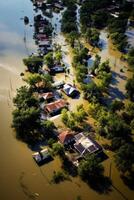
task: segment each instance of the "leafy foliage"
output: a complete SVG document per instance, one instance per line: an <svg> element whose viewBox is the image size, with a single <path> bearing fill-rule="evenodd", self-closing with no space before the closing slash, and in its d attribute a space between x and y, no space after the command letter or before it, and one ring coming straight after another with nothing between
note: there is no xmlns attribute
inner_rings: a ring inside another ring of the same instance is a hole
<svg viewBox="0 0 134 200"><path fill-rule="evenodd" d="M79 167L78 168L78 173L82 179L87 180L91 178L99 177L99 176L103 174L104 169L102 165L99 163L100 161L96 156L92 154L92 155L89 156L85 159L87 160L82 160L80 163Z"/></svg>
<svg viewBox="0 0 134 200"><path fill-rule="evenodd" d="M132 169L132 167L134 163L134 145L132 144L126 144L128 143L125 144L119 148L119 149L115 157L115 161L117 166L120 171L124 173L128 171L131 171Z"/></svg>

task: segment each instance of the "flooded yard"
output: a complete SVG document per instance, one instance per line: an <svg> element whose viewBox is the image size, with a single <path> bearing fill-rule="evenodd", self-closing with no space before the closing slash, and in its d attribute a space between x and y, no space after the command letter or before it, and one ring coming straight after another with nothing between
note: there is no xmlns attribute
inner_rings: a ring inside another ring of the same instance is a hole
<svg viewBox="0 0 134 200"><path fill-rule="evenodd" d="M23 83L19 74L24 70L22 59L36 50L36 47L33 40L33 27L28 26L24 26L22 18L26 15L30 18L30 24L33 24L33 18L34 14L32 4L30 0L9 0L0 2L0 31L1 35L0 40L0 79L1 83L0 88L0 110L1 114L0 125L0 150L1 154L0 171L0 200L7 200L13 199L24 200L35 199L44 200L53 200L57 199L62 200L75 200L80 195L82 200L86 200L90 199L97 200L122 200L124 199L133 200L133 191L123 184L118 172L113 163L113 156L110 152L106 152L110 158L103 162L106 168L105 174L109 177L109 170L112 161L112 170L111 174L113 185L110 192L106 190L103 194L91 188L77 177L71 177L71 179L60 184L51 184L52 175L54 170L57 171L61 169L61 162L58 158L44 166L38 167L32 158L32 150L25 144L15 139L15 134L11 127L12 117L11 113L13 109L12 99L16 92L16 88L19 88ZM118 88L124 93L124 86L128 71L126 67L123 68L125 72L120 74L120 70L124 65L124 63L121 64L119 60L120 55L114 52L111 47L107 43L106 35L105 31L101 36L103 40L103 34L104 34L105 49L99 54L102 55L102 59L110 58L112 63L116 63L114 74L114 78L117 77L113 87ZM67 80L69 83L73 83L74 76L72 67L71 66L71 53L63 35L60 32L60 26L61 14L54 13L54 16L52 20L53 25L57 24L54 29L58 32L53 41L62 46L64 63L70 68L70 74ZM84 103L83 99L81 94L79 99L75 99L67 98L67 100L70 104L70 110L74 110L78 104ZM60 74L55 76L55 80L65 80L65 74ZM58 125L62 125L61 120L59 124L60 116L56 117L52 118ZM26 44L24 41L24 37L26 37Z"/></svg>

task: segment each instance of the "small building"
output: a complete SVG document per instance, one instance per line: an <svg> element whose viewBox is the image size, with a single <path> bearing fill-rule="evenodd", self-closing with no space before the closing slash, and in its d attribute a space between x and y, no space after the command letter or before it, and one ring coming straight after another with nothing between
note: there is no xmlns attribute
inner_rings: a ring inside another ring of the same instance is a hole
<svg viewBox="0 0 134 200"><path fill-rule="evenodd" d="M65 84L64 81L58 81L54 83L53 86L54 88L59 89L63 88L64 84Z"/></svg>
<svg viewBox="0 0 134 200"><path fill-rule="evenodd" d="M35 160L38 165L40 165L44 164L44 163L49 161L53 159L52 158L47 148L46 148L42 150L34 153L32 155L33 159Z"/></svg>
<svg viewBox="0 0 134 200"><path fill-rule="evenodd" d="M42 40L44 41L39 41L39 47L48 46L50 45L50 41L48 40Z"/></svg>
<svg viewBox="0 0 134 200"><path fill-rule="evenodd" d="M70 97L74 97L78 95L79 93L77 89L73 86L70 84L65 84L63 88L63 91L66 95Z"/></svg>
<svg viewBox="0 0 134 200"><path fill-rule="evenodd" d="M49 102L53 100L54 96L53 92L46 92L48 93L44 93L40 94L40 98L42 98L46 101Z"/></svg>
<svg viewBox="0 0 134 200"><path fill-rule="evenodd" d="M74 143L74 137L73 133L67 130L68 131L64 131L60 133L58 137L61 144L62 143L64 145L68 145L72 143L73 141Z"/></svg>
<svg viewBox="0 0 134 200"><path fill-rule="evenodd" d="M42 41L47 39L49 38L45 35L47 34L40 34L42 33L36 35L36 37L37 39Z"/></svg>
<svg viewBox="0 0 134 200"><path fill-rule="evenodd" d="M88 154L90 154L100 152L102 151L102 147L94 140L89 136L85 136L83 133L78 133L80 134L75 135L75 142L74 147L80 155L80 157L84 157Z"/></svg>
<svg viewBox="0 0 134 200"><path fill-rule="evenodd" d="M54 5L56 8L61 10L62 8L63 10L63 6L59 3L55 3Z"/></svg>
<svg viewBox="0 0 134 200"><path fill-rule="evenodd" d="M59 99L61 100L58 100L54 102L50 103L46 105L45 106L45 110L48 114L53 115L59 114L63 108L67 108L68 106L67 107L67 102L63 99Z"/></svg>
<svg viewBox="0 0 134 200"><path fill-rule="evenodd" d="M61 66L57 66L59 65L55 66L50 69L50 73L52 74L59 73L63 73L65 70L65 68Z"/></svg>

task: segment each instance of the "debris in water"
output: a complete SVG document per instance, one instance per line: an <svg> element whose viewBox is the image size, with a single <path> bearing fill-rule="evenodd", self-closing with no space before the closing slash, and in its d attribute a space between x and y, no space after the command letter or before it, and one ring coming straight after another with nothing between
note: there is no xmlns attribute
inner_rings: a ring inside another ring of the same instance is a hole
<svg viewBox="0 0 134 200"><path fill-rule="evenodd" d="M39 193L34 193L36 197L39 197Z"/></svg>

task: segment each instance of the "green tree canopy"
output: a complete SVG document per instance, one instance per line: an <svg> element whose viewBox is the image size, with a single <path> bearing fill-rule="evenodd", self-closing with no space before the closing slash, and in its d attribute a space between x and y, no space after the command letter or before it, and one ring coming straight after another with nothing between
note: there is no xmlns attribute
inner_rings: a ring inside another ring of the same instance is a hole
<svg viewBox="0 0 134 200"><path fill-rule="evenodd" d="M130 100L134 100L134 75L133 77L127 80L126 86L127 94L130 99Z"/></svg>
<svg viewBox="0 0 134 200"><path fill-rule="evenodd" d="M38 106L38 102L37 100L33 95L31 90L26 86L24 86L20 87L18 90L17 88L17 93L16 97L13 98L13 102L14 104L18 109L31 107L32 106L36 107Z"/></svg>
<svg viewBox="0 0 134 200"><path fill-rule="evenodd" d="M129 144L127 143L125 144L119 148L119 149L116 155L115 156L115 160L117 167L120 171L124 173L128 171L131 171L134 163L134 146L133 144Z"/></svg>
<svg viewBox="0 0 134 200"><path fill-rule="evenodd" d="M82 160L79 165L78 168L78 173L82 179L87 180L91 178L95 178L98 177L103 174L104 170L103 166L100 163L99 157L98 159L95 155L91 154L93 155L89 155L86 159L87 160Z"/></svg>
<svg viewBox="0 0 134 200"><path fill-rule="evenodd" d="M38 72L39 68L42 67L43 63L43 59L37 56L31 56L27 58L25 58L24 57L23 62L26 67L27 65L28 70L31 72L39 73Z"/></svg>
<svg viewBox="0 0 134 200"><path fill-rule="evenodd" d="M53 53L51 52L50 52L44 56L44 61L46 65L50 68L53 67L54 63Z"/></svg>

